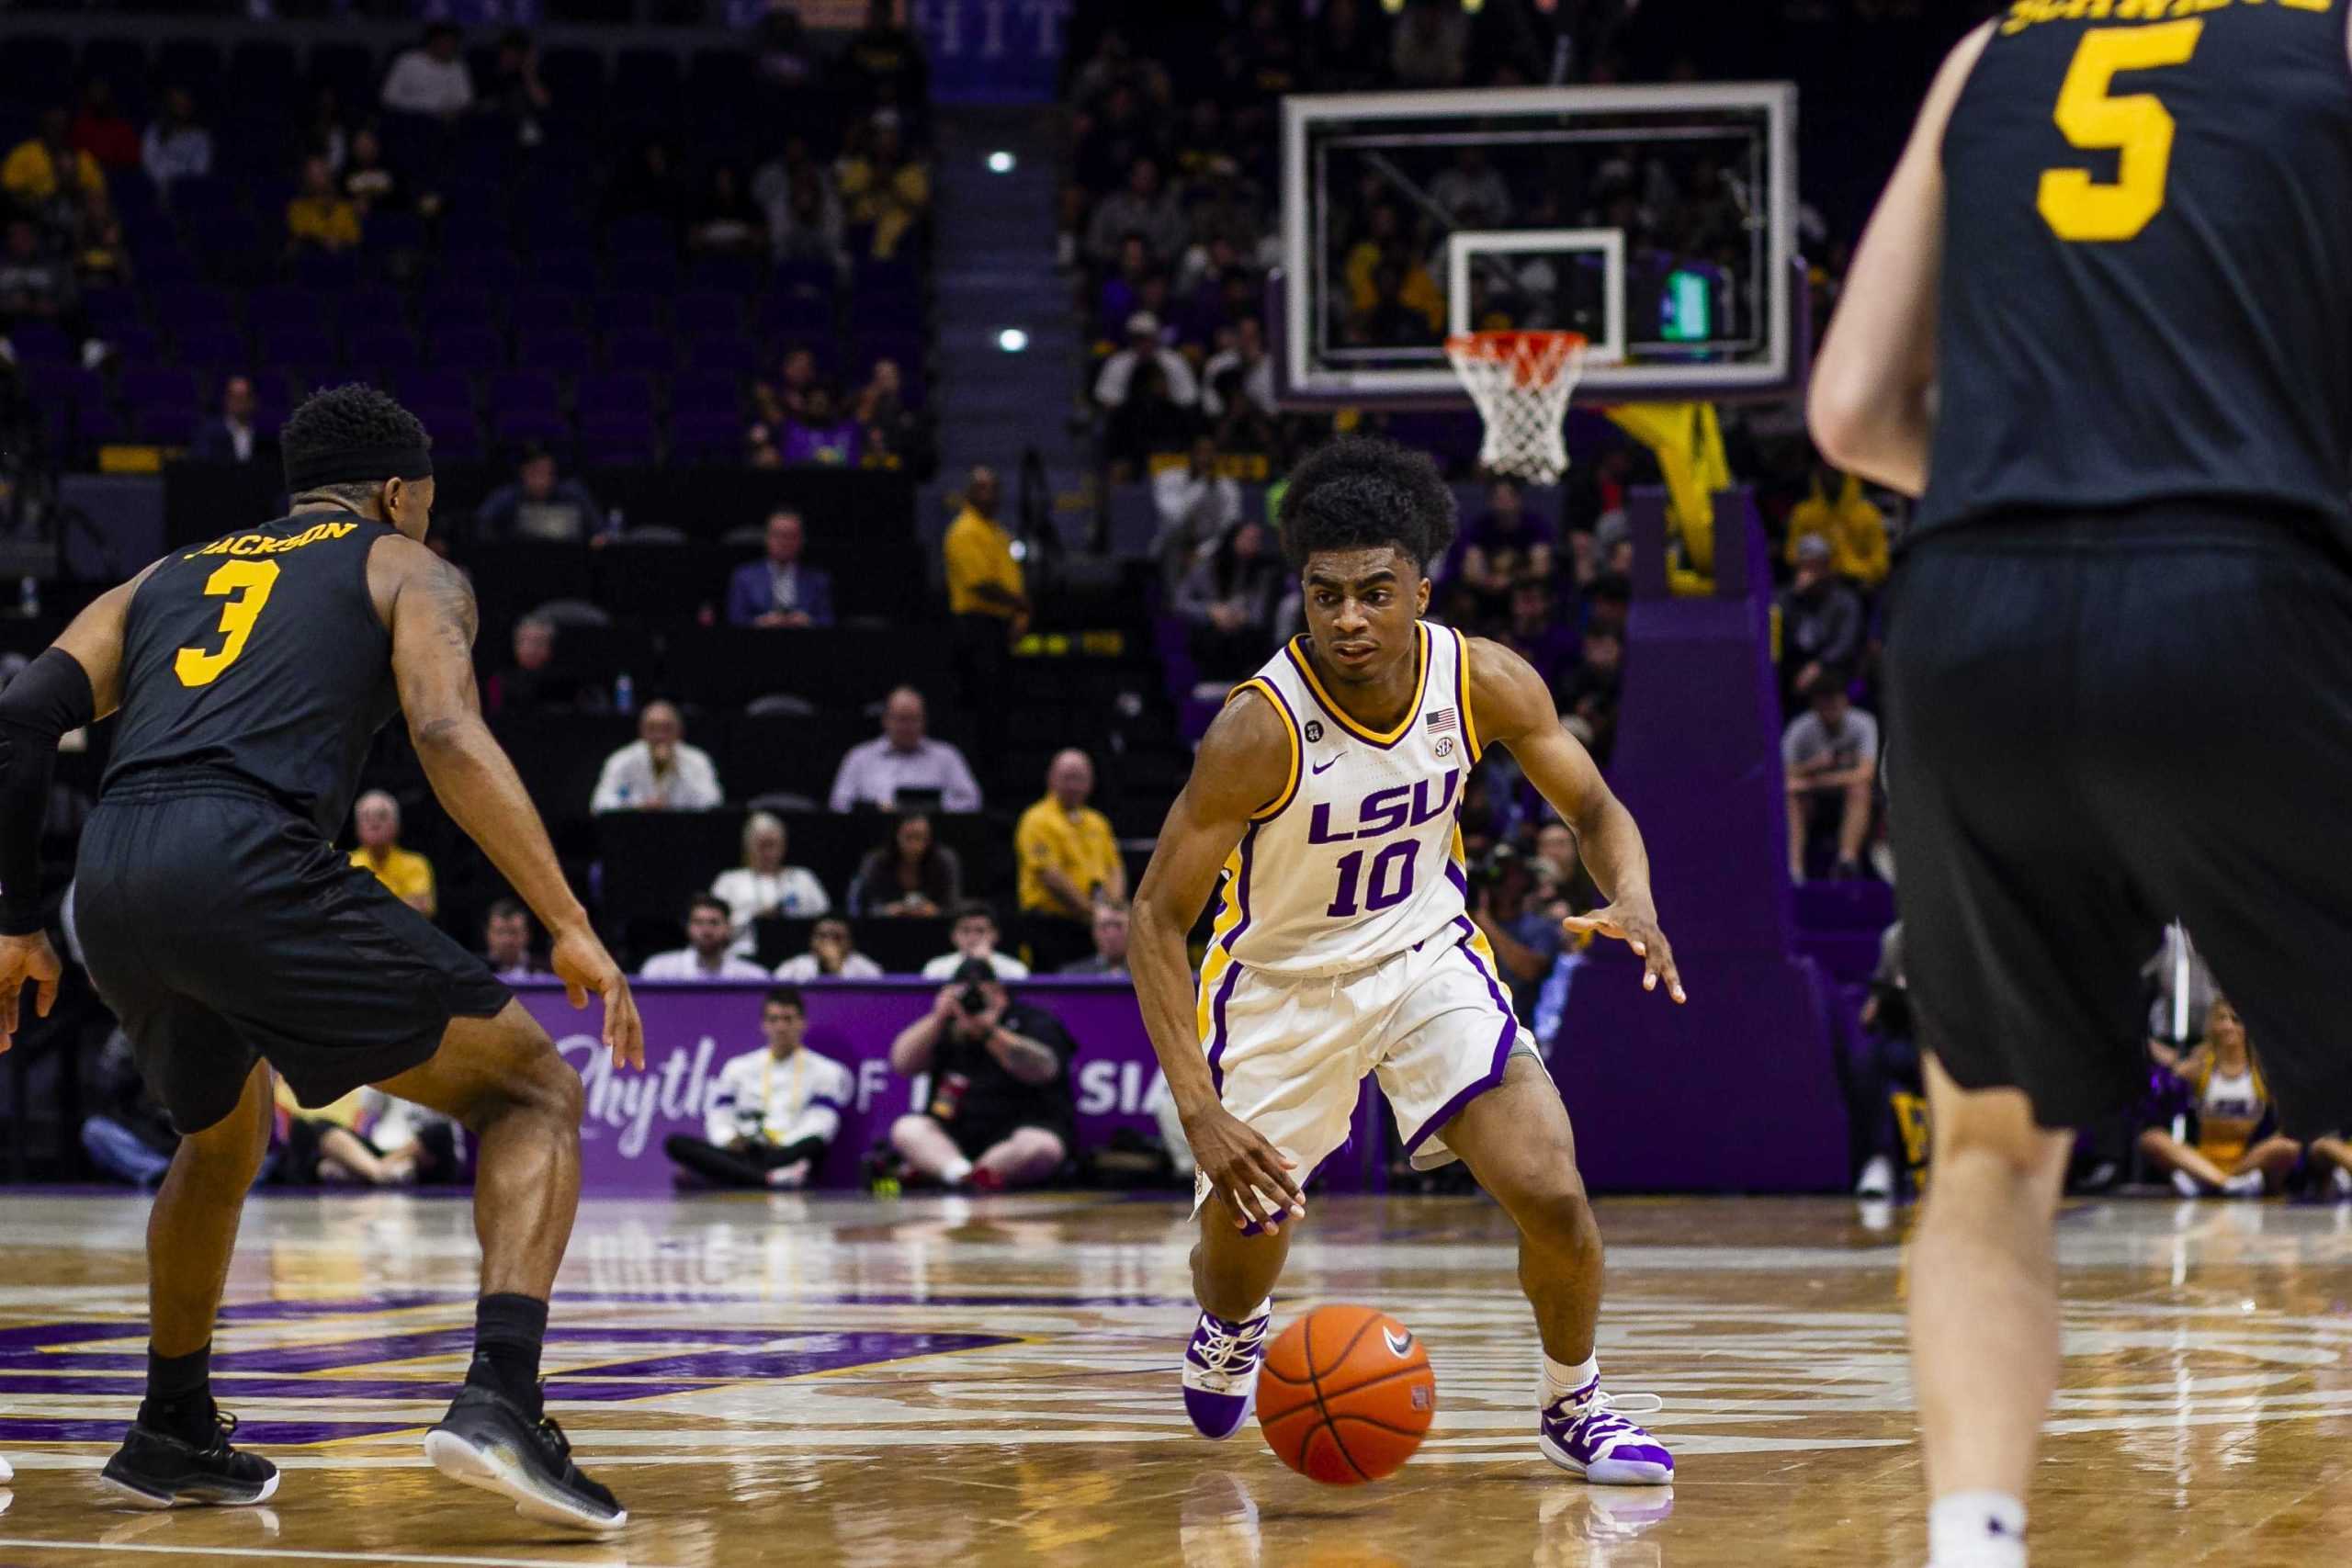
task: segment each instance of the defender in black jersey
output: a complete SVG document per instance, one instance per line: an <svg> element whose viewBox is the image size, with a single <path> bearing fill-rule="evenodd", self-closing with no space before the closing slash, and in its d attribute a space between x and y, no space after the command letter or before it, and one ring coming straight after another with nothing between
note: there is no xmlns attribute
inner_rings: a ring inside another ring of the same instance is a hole
<svg viewBox="0 0 2352 1568"><path fill-rule="evenodd" d="M282 433L292 513L170 555L96 601L0 697L0 1050L28 978L45 1013L59 970L43 931L37 842L59 735L119 710L113 756L80 847L74 906L91 976L130 1037L145 1077L184 1134L148 1232L153 1316L148 1397L103 1479L134 1506L261 1502L278 1483L267 1461L234 1450L209 1391L209 1345L243 1197L268 1144L274 1066L305 1104L322 1104L367 1083L458 1118L479 1141L476 1207L485 1256L476 1357L458 1401L426 1438L426 1454L447 1475L507 1495L526 1516L603 1533L627 1522L612 1495L571 1466L561 1433L543 1416L537 1373L548 1296L577 1206L582 1086L544 1032L478 960L333 849L372 735L401 712L437 796L556 936L551 963L579 1004L603 998L605 1042L625 1063L642 1066L641 1029L624 977L591 929L514 771L481 718L470 659L476 609L465 579L423 546L435 491L426 434L412 415L380 392L355 385L319 393L295 412Z"/></svg>
<svg viewBox="0 0 2352 1568"><path fill-rule="evenodd" d="M2306 1138L2351 1123L2352 839L2341 824L2352 765L2352 64L2342 0L2021 0L1962 43L1940 74L1859 254L1810 391L1815 436L1832 461L1923 499L1889 602L1888 783L1913 1010L1928 1047L1936 1179L1920 1224L1910 1295L1937 1568L2016 1568L2024 1562L2022 1504L2038 1428L2058 1375L2057 1307L2046 1252L2075 1126L2129 1102L2146 1074L2139 968L2170 918L2182 919L2259 1042L2286 1133Z"/></svg>

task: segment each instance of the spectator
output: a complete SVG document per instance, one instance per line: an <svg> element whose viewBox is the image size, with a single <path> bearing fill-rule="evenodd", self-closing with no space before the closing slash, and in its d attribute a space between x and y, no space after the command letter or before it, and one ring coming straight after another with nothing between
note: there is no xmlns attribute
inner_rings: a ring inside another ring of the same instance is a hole
<svg viewBox="0 0 2352 1568"><path fill-rule="evenodd" d="M183 177L209 175L213 165L213 145L210 133L198 119L193 96L185 87L175 86L166 92L163 111L149 126L141 141L141 161L160 196L168 203L171 184Z"/></svg>
<svg viewBox="0 0 2352 1568"><path fill-rule="evenodd" d="M1514 584L1526 576L1549 581L1557 570L1555 544L1544 523L1527 514L1519 483L1508 478L1497 478L1489 488L1489 510L1464 531L1459 579L1479 596L1481 614L1495 617L1506 613Z"/></svg>
<svg viewBox="0 0 2352 1568"><path fill-rule="evenodd" d="M1812 845L1824 833L1834 833L1836 877L1861 876L1860 858L1871 821L1880 734L1874 716L1851 705L1847 688L1847 671L1832 669L1813 687L1809 710L1788 725L1781 746L1789 799L1790 868L1792 880L1805 881Z"/></svg>
<svg viewBox="0 0 2352 1568"><path fill-rule="evenodd" d="M537 50L527 32L511 28L501 37L481 102L487 111L510 122L518 146L537 146L544 140L543 120L552 105L552 97L539 77Z"/></svg>
<svg viewBox="0 0 2352 1568"><path fill-rule="evenodd" d="M1145 285L1156 276L1144 236L1131 233L1122 240L1116 264L1102 280L1096 299L1096 333L1107 337L1117 332L1136 310L1143 308Z"/></svg>
<svg viewBox="0 0 2352 1568"><path fill-rule="evenodd" d="M1914 1032L1902 953L1901 923L1896 921L1882 934L1880 959L1859 1020L1862 1032L1856 1049L1842 1065L1849 1106L1850 1156L1857 1168L1856 1197L1883 1200L1894 1196L1896 1171L1905 1153L1894 1103L1896 1091L1916 1097L1924 1094L1918 1051Z"/></svg>
<svg viewBox="0 0 2352 1568"><path fill-rule="evenodd" d="M119 1028L110 1033L100 1052L96 1073L100 1108L84 1121L80 1132L80 1144L94 1165L108 1179L150 1190L162 1184L180 1139L166 1110L146 1089L128 1037Z"/></svg>
<svg viewBox="0 0 2352 1568"><path fill-rule="evenodd" d="M526 447L516 468L514 480L491 492L475 513L476 531L484 538L508 542L588 543L603 530L603 513L595 498L580 480L560 477L555 457L545 449L533 446Z"/></svg>
<svg viewBox="0 0 2352 1568"><path fill-rule="evenodd" d="M1067 1072L1074 1048L1066 1031L1049 1012L1013 1000L987 964L968 959L956 965L928 1012L900 1032L890 1047L891 1066L907 1077L929 1074L933 1093L927 1111L901 1117L891 1128L891 1145L915 1171L952 1188L989 1191L1048 1180L1065 1162L1074 1135L1074 1109Z"/></svg>
<svg viewBox="0 0 2352 1568"><path fill-rule="evenodd" d="M526 615L516 621L512 635L513 664L492 676L487 683L487 705L492 714L503 715L568 709L602 710L605 705L602 689L583 682L578 675L561 673L553 666L559 631L556 622L536 615Z"/></svg>
<svg viewBox="0 0 2352 1568"><path fill-rule="evenodd" d="M1008 980L1028 978L1030 971L1022 961L996 950L1001 934L992 908L983 900L967 899L955 906L951 931L952 951L926 962L921 973L925 979L947 979L956 974L962 964L977 961L988 963L996 977Z"/></svg>
<svg viewBox="0 0 2352 1568"><path fill-rule="evenodd" d="M242 375L229 377L222 384L220 415L198 425L188 456L199 461L236 464L252 463L262 442L255 423L255 396L251 379Z"/></svg>
<svg viewBox="0 0 2352 1568"><path fill-rule="evenodd" d="M461 51L459 28L438 22L426 28L421 43L397 54L382 85L380 101L386 110L451 121L470 109L476 97L469 70Z"/></svg>
<svg viewBox="0 0 2352 1568"><path fill-rule="evenodd" d="M2151 1040L2150 1054L2190 1093L2195 1135L2186 1140L2163 1128L2150 1128L2139 1134L2139 1151L2158 1169L2169 1171L2176 1190L2185 1198L2222 1193L2256 1198L2281 1184L2301 1156L2296 1141L2276 1134L2274 1105L2242 1020L2227 998L2217 997L2207 1014L2205 1041L2183 1054Z"/></svg>
<svg viewBox="0 0 2352 1568"><path fill-rule="evenodd" d="M1411 0L1393 29L1390 64L1397 86L1408 88L1453 88L1461 86L1465 79L1470 39L1470 17L1459 6L1436 0Z"/></svg>
<svg viewBox="0 0 2352 1568"><path fill-rule="evenodd" d="M1253 520L1234 524L1205 558L1199 559L1178 590L1174 607L1188 625L1188 644L1201 681L1227 684L1248 677L1274 652L1272 628L1275 610L1289 584L1289 574L1264 525Z"/></svg>
<svg viewBox="0 0 2352 1568"><path fill-rule="evenodd" d="M928 164L909 154L903 144L899 113L885 109L871 117L863 152L853 146L837 165L835 183L852 223L871 226L870 254L876 260L891 259L908 233L925 220L931 197Z"/></svg>
<svg viewBox="0 0 2352 1568"><path fill-rule="evenodd" d="M1100 905L1124 903L1127 890L1124 862L1108 818L1088 804L1095 785L1094 767L1085 751L1069 748L1053 757L1046 774L1046 793L1023 813L1016 825L1014 846L1019 870L1019 906L1023 911L1083 926Z"/></svg>
<svg viewBox="0 0 2352 1568"><path fill-rule="evenodd" d="M811 82L819 64L798 11L779 0L770 0L752 23L751 45L757 72L763 80L775 86L797 89Z"/></svg>
<svg viewBox="0 0 2352 1568"><path fill-rule="evenodd" d="M397 799L380 789L362 794L353 808L358 846L349 854L350 864L369 871L394 896L430 919L437 911L435 873L426 857L400 847L401 813Z"/></svg>
<svg viewBox="0 0 2352 1568"><path fill-rule="evenodd" d="M853 883L847 901L851 915L933 918L958 902L961 895L960 863L954 851L937 842L931 818L922 812L908 813L894 825L889 842L867 852Z"/></svg>
<svg viewBox="0 0 2352 1568"><path fill-rule="evenodd" d="M888 810L929 803L901 798L908 795L937 795L940 807L952 813L980 810L982 795L961 751L951 743L926 737L927 707L921 694L907 686L891 691L884 704L881 737L850 749L840 763L828 803L833 811L850 811L863 807Z"/></svg>
<svg viewBox="0 0 2352 1568"><path fill-rule="evenodd" d="M1407 313L1400 329L1414 327L1413 315L1433 332L1445 321L1446 301L1432 275L1414 254L1398 209L1392 203L1381 202L1372 209L1365 235L1351 247L1342 266L1350 313L1356 317L1370 317L1382 304L1382 267L1393 268L1397 277L1388 303L1402 307Z"/></svg>
<svg viewBox="0 0 2352 1568"><path fill-rule="evenodd" d="M836 79L854 108L863 113L891 107L902 113L918 112L928 100L927 66L920 45L909 31L895 22L896 0L869 0L866 25L850 37L836 60Z"/></svg>
<svg viewBox="0 0 2352 1568"><path fill-rule="evenodd" d="M1090 928L1094 951L1091 956L1062 964L1057 973L1064 976L1126 978L1129 973L1127 957L1130 917L1127 906L1123 902L1097 903L1092 911Z"/></svg>
<svg viewBox="0 0 2352 1568"><path fill-rule="evenodd" d="M831 626L833 619L830 575L801 564L806 532L800 514L789 508L779 508L769 515L765 527L763 558L738 568L729 581L726 616L732 625L763 627L801 627Z"/></svg>
<svg viewBox="0 0 2352 1568"><path fill-rule="evenodd" d="M778 914L790 918L808 918L824 915L831 908L828 894L815 874L805 867L785 864L788 836L782 819L763 810L747 816L741 836L742 864L718 874L710 892L728 905L735 940L734 951L747 956L753 948L752 922L762 915Z"/></svg>
<svg viewBox="0 0 2352 1568"><path fill-rule="evenodd" d="M1828 544L1830 570L1865 589L1873 588L1884 580L1891 567L1884 513L1864 494L1859 477L1840 472L1824 461L1815 461L1807 496L1790 512L1785 558L1792 567L1797 564L1803 541L1818 537Z"/></svg>
<svg viewBox="0 0 2352 1568"><path fill-rule="evenodd" d="M857 425L835 404L833 389L821 380L808 389L800 412L787 415L782 424L778 456L786 466L856 467L859 460L859 434Z"/></svg>
<svg viewBox="0 0 2352 1568"><path fill-rule="evenodd" d="M0 342L4 342L17 323L30 321L51 322L82 345L85 367L94 368L103 356L104 345L90 335L90 328L72 267L61 255L43 249L40 231L31 220L19 218L8 221L6 254L0 256Z"/></svg>
<svg viewBox="0 0 2352 1568"><path fill-rule="evenodd" d="M818 919L810 931L808 951L785 960L775 972L777 980L804 983L824 978L863 979L881 977L885 972L877 962L854 950L850 924L837 915Z"/></svg>
<svg viewBox="0 0 2352 1568"><path fill-rule="evenodd" d="M1578 652L1577 636L1558 620L1560 595L1544 577L1526 576L1514 582L1510 598L1510 618L1498 640L1526 660L1549 688L1575 662Z"/></svg>
<svg viewBox="0 0 2352 1568"><path fill-rule="evenodd" d="M384 160L381 139L373 129L363 127L350 138L347 162L340 174L340 187L356 209L363 223L371 213L413 209L428 218L440 211L440 197L430 192L412 196L406 183Z"/></svg>
<svg viewBox="0 0 2352 1568"><path fill-rule="evenodd" d="M1510 989L1515 1011L1523 1020L1532 1020L1539 990L1565 945L1560 922L1532 898L1536 886L1532 866L1508 843L1499 843L1478 868L1470 897L1472 919L1492 948L1497 965Z"/></svg>
<svg viewBox="0 0 2352 1568"><path fill-rule="evenodd" d="M75 152L92 157L104 171L129 169L141 162L141 143L139 130L119 110L109 81L102 77L91 79L85 86L83 103L69 130L69 144Z"/></svg>
<svg viewBox="0 0 2352 1568"><path fill-rule="evenodd" d="M1159 167L1150 157L1138 158L1127 171L1124 187L1097 202L1087 227L1085 243L1087 257L1097 265L1107 267L1117 264L1124 241L1130 235L1141 236L1154 265L1171 266L1184 253L1191 234L1183 212L1173 193L1163 188Z"/></svg>
<svg viewBox="0 0 2352 1568"><path fill-rule="evenodd" d="M297 250L309 245L334 254L357 246L363 237L357 206L336 188L331 170L323 157L312 156L303 161L300 193L286 205L286 226L290 245Z"/></svg>
<svg viewBox="0 0 2352 1568"><path fill-rule="evenodd" d="M297 140L297 152L303 156L316 155L325 158L331 170L340 172L347 158L348 139L339 96L332 85L322 85L316 90L311 113Z"/></svg>
<svg viewBox="0 0 2352 1568"><path fill-rule="evenodd" d="M1162 365L1148 358L1136 367L1122 405L1111 409L1103 428L1102 452L1113 483L1129 483L1165 459L1187 450L1199 423L1192 410L1173 400Z"/></svg>
<svg viewBox="0 0 2352 1568"><path fill-rule="evenodd" d="M66 241L79 231L84 209L103 206L106 200L105 178L95 158L71 148L69 117L62 107L43 110L36 134L17 145L0 164L0 186L22 215L35 220Z"/></svg>
<svg viewBox="0 0 2352 1568"><path fill-rule="evenodd" d="M814 352L805 345L796 344L787 347L781 360L778 377L773 383L763 380L754 383L752 397L760 419L773 425L780 425L786 418L806 412L808 395L820 379Z"/></svg>
<svg viewBox="0 0 2352 1568"><path fill-rule="evenodd" d="M678 981L763 980L769 977L764 968L730 952L732 938L730 912L727 902L714 896L703 893L691 899L684 929L687 946L654 954L639 968L639 979Z"/></svg>
<svg viewBox="0 0 2352 1568"><path fill-rule="evenodd" d="M735 164L721 162L711 169L708 180L691 216L685 238L689 250L701 254L741 254L766 246L768 238L767 217L744 189L742 174Z"/></svg>
<svg viewBox="0 0 2352 1568"><path fill-rule="evenodd" d="M1214 547L1241 518L1241 494L1238 482L1220 471L1216 444L1206 435L1195 439L1183 467L1171 466L1152 476L1151 490L1159 529L1150 547L1170 593L1182 584L1199 558Z"/></svg>
<svg viewBox="0 0 2352 1568"><path fill-rule="evenodd" d="M1182 356L1160 342L1160 321L1148 311L1138 311L1126 321L1127 344L1105 359L1094 383L1094 400L1104 409L1117 409L1126 402L1139 367L1148 364L1158 366L1171 401L1189 408L1199 400L1199 384Z"/></svg>
<svg viewBox="0 0 2352 1568"><path fill-rule="evenodd" d="M1457 148L1453 164L1433 177L1427 187L1429 197L1446 211L1453 228L1476 230L1507 226L1513 208L1507 184L1491 164L1486 148L1475 142L1464 142Z"/></svg>
<svg viewBox="0 0 2352 1568"><path fill-rule="evenodd" d="M531 919L524 904L513 897L502 897L491 905L484 920L483 958L496 977L504 983L535 978L545 973L533 957Z"/></svg>
<svg viewBox="0 0 2352 1568"><path fill-rule="evenodd" d="M1799 538L1794 550L1795 572L1792 582L1781 598L1783 672L1792 698L1808 698L1827 671L1850 668L1860 655L1867 627L1865 609L1859 591L1834 574L1830 542L1816 534Z"/></svg>
<svg viewBox="0 0 2352 1568"><path fill-rule="evenodd" d="M592 813L618 810L711 810L723 803L724 795L709 755L684 741L684 719L676 706L665 700L649 703L639 716L639 739L611 754L604 764L592 798Z"/></svg>
<svg viewBox="0 0 2352 1568"><path fill-rule="evenodd" d="M1534 840L1534 858L1556 886L1566 888L1575 886L1581 876L1581 863L1576 834L1565 823L1555 820L1546 823L1538 829Z"/></svg>
<svg viewBox="0 0 2352 1568"><path fill-rule="evenodd" d="M1318 18L1319 27L1309 49L1309 83L1319 92L1363 92L1382 85L1387 59L1377 27L1378 14L1360 0L1329 0Z"/></svg>
<svg viewBox="0 0 2352 1568"><path fill-rule="evenodd" d="M846 271L848 260L843 242L845 219L829 171L811 155L805 137L788 138L780 155L755 171L749 189L752 199L766 216L772 250L776 261L822 260Z"/></svg>
<svg viewBox="0 0 2352 1568"><path fill-rule="evenodd" d="M924 459L921 426L904 401L901 369L894 359L878 357L870 367L866 383L858 390L851 414L859 433L865 464L869 467L928 466Z"/></svg>
<svg viewBox="0 0 2352 1568"><path fill-rule="evenodd" d="M848 1067L803 1046L808 1010L801 993L790 986L776 986L766 993L760 1018L764 1047L729 1060L722 1067L707 1104L705 1137L674 1134L665 1141L664 1151L673 1162L718 1185L796 1190L807 1186L840 1130L842 1113L856 1101L856 1084Z"/></svg>
<svg viewBox="0 0 2352 1568"><path fill-rule="evenodd" d="M995 519L1001 495L995 471L984 466L972 469L962 509L945 532L943 543L944 561L961 699L967 711L984 723L983 739L992 735L1008 675L1011 643L1027 630L1031 611L1023 569L1013 554L1012 535Z"/></svg>
<svg viewBox="0 0 2352 1568"><path fill-rule="evenodd" d="M1272 421L1282 412L1275 396L1272 360L1265 351L1262 325L1253 314L1236 321L1232 345L1222 349L1206 362L1201 377L1201 407L1211 418L1224 420L1230 411L1251 409Z"/></svg>
<svg viewBox="0 0 2352 1568"><path fill-rule="evenodd" d="M1605 765L1612 750L1622 688L1623 644L1618 634L1600 626L1588 626L1582 638L1579 661L1563 676L1554 692L1559 711L1596 760Z"/></svg>
<svg viewBox="0 0 2352 1568"><path fill-rule="evenodd" d="M288 1142L282 1163L288 1182L300 1185L318 1183L388 1187L411 1185L426 1177L454 1179L458 1169L457 1129L447 1119L370 1087L358 1089L324 1107L306 1108L300 1104L282 1077L276 1082L277 1106L284 1117Z"/></svg>

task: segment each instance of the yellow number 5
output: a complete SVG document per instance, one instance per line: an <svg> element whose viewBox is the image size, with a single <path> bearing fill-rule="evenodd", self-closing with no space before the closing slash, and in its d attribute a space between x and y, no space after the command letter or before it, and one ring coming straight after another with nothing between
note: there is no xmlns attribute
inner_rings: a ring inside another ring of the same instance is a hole
<svg viewBox="0 0 2352 1568"><path fill-rule="evenodd" d="M221 565L207 581L203 591L207 596L238 595L220 611L220 629L225 639L219 652L209 652L196 646L178 649L174 671L186 687L208 685L240 657L281 570L277 562L239 560Z"/></svg>
<svg viewBox="0 0 2352 1568"><path fill-rule="evenodd" d="M2093 29L2085 33L2063 85L2055 108L2055 123L2072 145L2086 150L2114 150L2119 153L2117 179L2112 183L2095 182L2086 169L2049 169L2041 175L2037 207L2054 234L2068 242L2109 242L2133 239L2162 209L2177 122L2154 95L2109 96L2116 73L2186 63L2197 49L2204 21L2194 18L2143 28Z"/></svg>

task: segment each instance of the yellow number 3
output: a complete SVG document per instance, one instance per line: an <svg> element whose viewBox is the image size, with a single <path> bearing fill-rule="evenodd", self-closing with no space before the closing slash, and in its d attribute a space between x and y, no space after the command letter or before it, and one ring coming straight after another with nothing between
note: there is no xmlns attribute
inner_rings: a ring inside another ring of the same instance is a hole
<svg viewBox="0 0 2352 1568"><path fill-rule="evenodd" d="M205 582L206 596L237 596L220 611L220 629L225 639L219 652L209 652L196 646L178 649L174 671L185 686L196 687L209 684L241 656L260 614L267 601L281 570L277 562L239 560L221 565Z"/></svg>
<svg viewBox="0 0 2352 1568"><path fill-rule="evenodd" d="M2054 234L2068 242L2111 242L2134 239L2162 209L2177 122L2154 94L2111 96L2109 90L2117 73L2185 64L2197 50L2204 21L2195 18L2141 28L2093 29L2085 33L2063 85L2055 108L2055 123L2072 145L2086 150L2116 150L2119 177L2112 183L2095 182L2086 169L2050 169L2041 173L2036 206Z"/></svg>

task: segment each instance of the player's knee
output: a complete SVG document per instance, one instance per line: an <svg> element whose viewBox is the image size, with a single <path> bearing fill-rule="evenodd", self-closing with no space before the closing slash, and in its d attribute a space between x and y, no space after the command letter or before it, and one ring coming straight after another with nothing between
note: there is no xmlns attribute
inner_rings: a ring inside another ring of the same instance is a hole
<svg viewBox="0 0 2352 1568"><path fill-rule="evenodd" d="M1572 1176L1566 1183L1526 1196L1512 1210L1523 1235L1534 1245L1552 1254L1578 1257L1600 1251L1600 1242L1599 1228L1580 1180Z"/></svg>
<svg viewBox="0 0 2352 1568"><path fill-rule="evenodd" d="M893 1147L902 1155L909 1154L911 1146L921 1142L927 1128L932 1124L927 1117L918 1113L908 1113L898 1118L890 1126L889 1140Z"/></svg>

